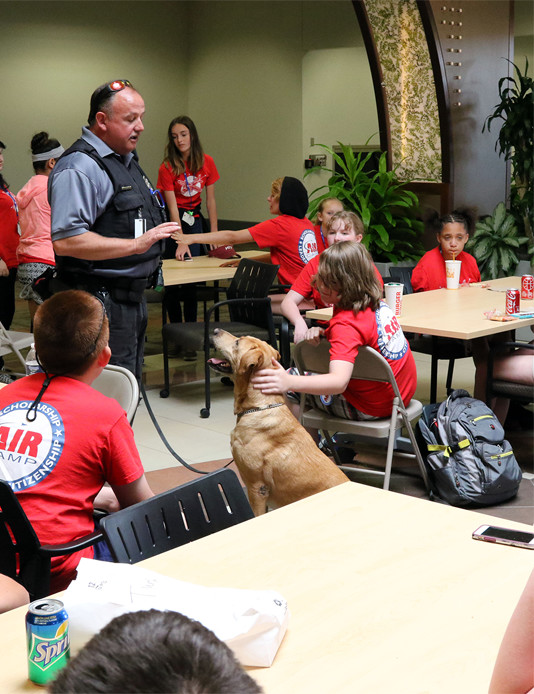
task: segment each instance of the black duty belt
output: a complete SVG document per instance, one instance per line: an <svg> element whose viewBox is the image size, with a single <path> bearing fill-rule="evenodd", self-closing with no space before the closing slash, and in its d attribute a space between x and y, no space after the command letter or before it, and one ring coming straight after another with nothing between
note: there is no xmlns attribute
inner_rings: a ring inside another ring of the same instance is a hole
<svg viewBox="0 0 534 694"><path fill-rule="evenodd" d="M142 301L145 289L151 286L152 278L105 277L93 275L74 274L69 272L59 271L57 278L58 282L72 288L84 290L94 294L101 292L107 292L115 301L123 303L139 303Z"/></svg>

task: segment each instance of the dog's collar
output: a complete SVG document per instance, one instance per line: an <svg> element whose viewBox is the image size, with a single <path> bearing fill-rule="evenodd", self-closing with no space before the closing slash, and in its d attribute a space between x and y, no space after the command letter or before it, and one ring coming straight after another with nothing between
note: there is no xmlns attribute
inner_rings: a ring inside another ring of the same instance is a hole
<svg viewBox="0 0 534 694"><path fill-rule="evenodd" d="M275 403L260 407L253 408L237 413L237 418L239 418L244 415L265 410L281 406L285 404L284 402L279 402L281 403Z"/></svg>

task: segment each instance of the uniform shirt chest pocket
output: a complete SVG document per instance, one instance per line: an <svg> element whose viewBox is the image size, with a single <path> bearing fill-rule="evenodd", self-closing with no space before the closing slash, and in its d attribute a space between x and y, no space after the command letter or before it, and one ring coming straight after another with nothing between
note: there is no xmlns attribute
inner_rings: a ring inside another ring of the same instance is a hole
<svg viewBox="0 0 534 694"><path fill-rule="evenodd" d="M113 204L115 208L118 212L125 212L135 210L142 208L144 204L144 200L141 194L132 189L130 190L125 190L121 191L114 197Z"/></svg>

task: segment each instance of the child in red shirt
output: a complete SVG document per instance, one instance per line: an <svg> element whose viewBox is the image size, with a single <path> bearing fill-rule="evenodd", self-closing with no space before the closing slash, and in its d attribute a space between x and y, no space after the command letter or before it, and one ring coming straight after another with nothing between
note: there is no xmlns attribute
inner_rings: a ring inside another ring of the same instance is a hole
<svg viewBox="0 0 534 694"><path fill-rule="evenodd" d="M254 242L262 249L269 249L271 263L281 265L278 275L281 284L292 284L302 269L318 252L318 244L313 224L306 216L308 205L308 195L302 182L295 178L286 176L273 181L268 199L270 214L276 215L274 219L270 219L242 230L226 230L208 233L203 236L196 234L185 235L179 231L171 236L179 243L188 244L206 241L211 244L226 245L236 245Z"/></svg>
<svg viewBox="0 0 534 694"><path fill-rule="evenodd" d="M481 281L481 276L475 258L463 250L469 238L469 234L474 231L476 220L476 213L468 208L455 210L450 214L439 217L437 211L427 222L430 229L434 231L439 245L424 255L413 270L411 281L414 292L433 290L446 287L446 279L445 260L458 260L462 262L460 277L460 284L467 284Z"/></svg>
<svg viewBox="0 0 534 694"><path fill-rule="evenodd" d="M417 379L415 363L407 341L397 320L386 303L381 301L382 291L371 257L363 245L352 240L332 245L321 254L315 283L324 304L334 305L334 312L327 328L315 327L308 329L305 340L317 343L324 334L331 343L329 374L297 375L286 372L278 362L273 361L273 368L259 371L253 379L254 387L265 393L305 392L319 396L325 409L345 418L354 420L389 416L392 408L393 394L390 385L352 378L353 366L360 346L370 346L386 358L392 369L405 405L409 404L415 392ZM339 399L346 401L339 407Z"/></svg>
<svg viewBox="0 0 534 694"><path fill-rule="evenodd" d="M294 326L294 340L295 344L304 339L308 326L300 311L311 308L324 308L325 306L317 289L314 285L313 281L318 269L320 256L315 256L302 270L281 304L280 311ZM354 212L342 210L333 214L322 227L326 227L326 242L327 246L344 241L350 241L361 242L365 232L363 222ZM374 265L377 278L383 287L383 279Z"/></svg>
<svg viewBox="0 0 534 694"><path fill-rule="evenodd" d="M320 253L329 245L326 238L329 225L333 215L344 210L343 204L337 197L327 197L320 202L317 210L314 229L318 245L318 252Z"/></svg>

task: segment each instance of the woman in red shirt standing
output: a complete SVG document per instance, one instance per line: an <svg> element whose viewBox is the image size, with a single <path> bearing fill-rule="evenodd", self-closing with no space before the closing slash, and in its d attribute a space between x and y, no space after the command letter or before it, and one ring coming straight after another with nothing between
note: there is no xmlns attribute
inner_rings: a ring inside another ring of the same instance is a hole
<svg viewBox="0 0 534 694"><path fill-rule="evenodd" d="M161 190L169 212L170 221L179 223L183 234L199 234L203 232L201 211L201 192L206 189L206 204L211 232L216 232L218 228L214 184L220 177L212 157L204 153L195 124L189 117L184 115L173 119L168 128L168 141L166 147L164 160L159 169L157 187ZM169 318L173 322L181 322L181 311L178 298L184 299L184 316L186 321L196 321L197 306L195 285L186 285L182 287L169 287L166 291L169 300L169 292L173 298L168 303ZM203 254L200 243L188 245L167 238L165 257L181 260Z"/></svg>
<svg viewBox="0 0 534 694"><path fill-rule="evenodd" d="M3 150L7 147L0 140L0 321L5 329L10 329L15 310L15 283L18 262L16 252L19 241L18 224L18 214L15 196L10 192L9 187L2 174L4 162ZM0 365L3 365L3 359L0 358Z"/></svg>

